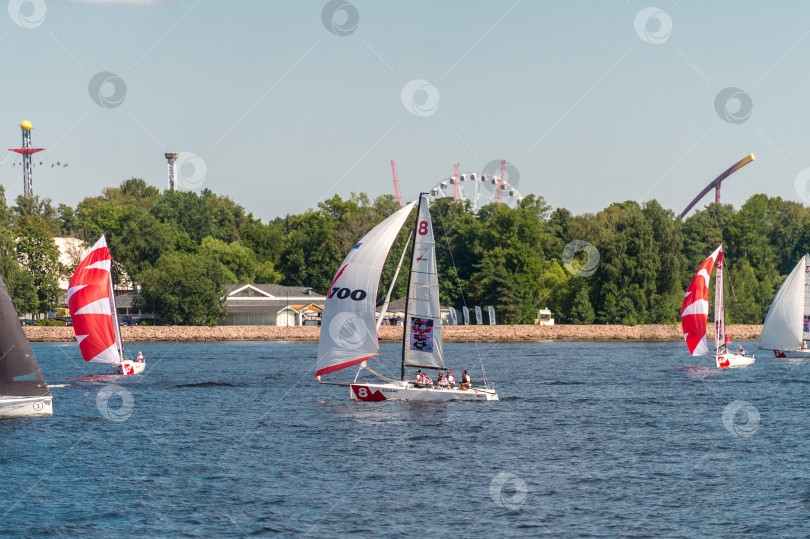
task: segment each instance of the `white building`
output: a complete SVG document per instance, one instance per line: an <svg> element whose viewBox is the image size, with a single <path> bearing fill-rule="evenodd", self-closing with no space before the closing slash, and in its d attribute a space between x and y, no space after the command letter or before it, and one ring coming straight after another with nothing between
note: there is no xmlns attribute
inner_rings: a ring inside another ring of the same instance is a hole
<svg viewBox="0 0 810 539"><path fill-rule="evenodd" d="M272 325L279 326L320 325L321 315L326 297L312 292L312 289L298 286L286 286L274 284L229 284L224 286L228 293L226 304L227 314L221 325Z"/></svg>

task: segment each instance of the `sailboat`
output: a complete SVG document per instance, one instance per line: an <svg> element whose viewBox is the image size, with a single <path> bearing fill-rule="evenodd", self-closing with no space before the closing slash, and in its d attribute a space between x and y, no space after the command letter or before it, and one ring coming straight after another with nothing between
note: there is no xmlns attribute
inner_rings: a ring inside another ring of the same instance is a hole
<svg viewBox="0 0 810 539"><path fill-rule="evenodd" d="M391 215L362 238L353 248L340 266L332 282L325 301L319 342L316 376L321 383L350 386L350 399L363 401L410 400L439 402L453 400L498 400L498 396L482 368L484 387L471 387L467 390L437 388L432 385L410 383L406 377L406 368L445 369L434 237L427 194L423 193L418 200L410 203ZM417 222L411 256L399 381L387 378L368 367L366 361L380 354L377 328L384 317L387 305L383 306L380 316L376 318L376 299L383 266L394 241L410 213L418 203ZM352 383L322 381L321 376L360 364L357 375ZM357 382L359 375L364 368L380 378L382 382Z"/></svg>
<svg viewBox="0 0 810 539"><path fill-rule="evenodd" d="M2 276L0 276L0 418L28 416L52 415L52 396L48 388L23 329Z"/></svg>
<svg viewBox="0 0 810 539"><path fill-rule="evenodd" d="M115 302L111 274L112 259L103 234L78 266L70 281L67 293L68 307L71 315L73 328L84 360L90 362L112 364L119 375L141 374L145 368L145 360L131 360L125 358Z"/></svg>
<svg viewBox="0 0 810 539"><path fill-rule="evenodd" d="M760 349L768 349L773 350L774 356L780 358L810 358L810 351L806 346L806 339L810 338L810 282L808 282L808 272L810 272L810 255L805 254L790 273L778 291L768 311L761 334L759 344Z"/></svg>
<svg viewBox="0 0 810 539"><path fill-rule="evenodd" d="M715 280L715 336L714 340L716 367L741 367L753 364L756 359L743 353L735 354L728 351L730 340L725 331L725 309L723 285L723 258L722 245L720 245L701 265L689 285L683 301L681 314L683 334L688 348L692 356L709 355L706 333L709 309L709 285L712 271L716 261L717 269Z"/></svg>

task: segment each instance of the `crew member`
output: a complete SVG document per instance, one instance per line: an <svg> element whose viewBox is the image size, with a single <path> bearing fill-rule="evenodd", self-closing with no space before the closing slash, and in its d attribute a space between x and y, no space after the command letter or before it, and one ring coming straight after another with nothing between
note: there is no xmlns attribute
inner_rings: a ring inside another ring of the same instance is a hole
<svg viewBox="0 0 810 539"><path fill-rule="evenodd" d="M144 361L144 359L143 355L141 351L138 352L137 361L142 362Z"/></svg>
<svg viewBox="0 0 810 539"><path fill-rule="evenodd" d="M451 370L449 368L447 371L447 379L450 389L454 388L455 384L455 378Z"/></svg>
<svg viewBox="0 0 810 539"><path fill-rule="evenodd" d="M463 390L467 390L469 389L471 384L471 380L466 370L462 370L462 374L459 386L459 389Z"/></svg>

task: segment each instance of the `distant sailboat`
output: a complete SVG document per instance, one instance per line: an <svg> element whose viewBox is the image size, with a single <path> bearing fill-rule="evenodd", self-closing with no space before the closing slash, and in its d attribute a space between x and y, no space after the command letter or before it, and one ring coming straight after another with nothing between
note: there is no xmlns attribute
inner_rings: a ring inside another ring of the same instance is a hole
<svg viewBox="0 0 810 539"><path fill-rule="evenodd" d="M34 355L29 342L26 337L2 276L0 276L0 418L47 415L52 415L52 397Z"/></svg>
<svg viewBox="0 0 810 539"><path fill-rule="evenodd" d="M733 354L727 350L728 342L725 330L723 278L723 254L721 245L702 263L687 289L682 306L682 327L685 341L692 356L708 355L709 351L707 341L706 332L709 309L709 284L716 261L717 269L715 283L715 338L714 342L716 363L716 367L740 367L753 364L756 358L743 354Z"/></svg>
<svg viewBox="0 0 810 539"><path fill-rule="evenodd" d="M79 265L70 281L67 293L67 299L73 327L83 358L89 362L113 364L118 374L124 375L141 374L145 368L145 360L130 360L125 358L115 302L111 273L112 259L103 234Z"/></svg>
<svg viewBox="0 0 810 539"><path fill-rule="evenodd" d="M805 254L790 273L778 291L770 307L764 323L759 343L760 349L769 349L773 351L775 357L784 358L810 358L810 352L807 348L805 342L810 336L810 283L807 276L810 271L810 255Z"/></svg>
<svg viewBox="0 0 810 539"><path fill-rule="evenodd" d="M380 354L375 315L376 298L382 269L386 258L400 230L416 203L412 202L391 215L362 238L343 261L327 293L320 334L316 375L320 381L321 376L359 364L363 367L366 361ZM386 378L368 369L387 382L375 383L356 382L348 384L337 382L321 382L350 386L350 399L367 401L398 400L440 401L457 400L498 400L498 396L490 383L481 388L472 387L468 390L435 388L431 383L412 384L406 380L405 367L425 369L444 369L441 316L438 295L439 289L432 224L429 213L427 195L420 195L406 302L405 326L401 362L401 381Z"/></svg>

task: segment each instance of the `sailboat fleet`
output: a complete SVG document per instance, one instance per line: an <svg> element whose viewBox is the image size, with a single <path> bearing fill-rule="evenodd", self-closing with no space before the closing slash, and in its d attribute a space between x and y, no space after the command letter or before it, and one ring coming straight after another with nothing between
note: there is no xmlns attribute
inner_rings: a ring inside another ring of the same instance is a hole
<svg viewBox="0 0 810 539"><path fill-rule="evenodd" d="M422 379L410 381L408 369L446 370L439 299L439 279L429 197L423 193L418 200L404 206L361 238L337 270L327 294L322 318L315 375L320 383L349 387L349 399L359 401L409 400L435 402L457 400L498 401L498 396L482 365L483 384L435 385ZM112 279L112 257L103 234L77 267L68 285L67 302L82 357L89 362L111 364L118 375L142 374L146 365L141 355L135 360L126 357L118 323ZM681 308L682 334L691 356L714 355L717 368L750 366L756 359L740 347L736 353L730 348L731 340L725 329L724 261L722 244L699 267L687 289ZM52 396L24 333L2 276L0 276L0 417L52 415ZM392 290L407 252L403 251L380 315L375 310L383 265L395 240L415 207L417 215L410 257L403 342L399 361L399 379L388 378L369 367L367 361L382 355L377 332L386 312ZM779 289L767 314L759 345L761 349L772 350L776 358L810 358L806 340L810 335L810 255L804 255ZM707 329L710 307L711 272L715 271L714 290L714 328L713 351L708 346ZM325 381L322 377L358 366L354 381ZM373 381L357 381L364 369L378 378Z"/></svg>

